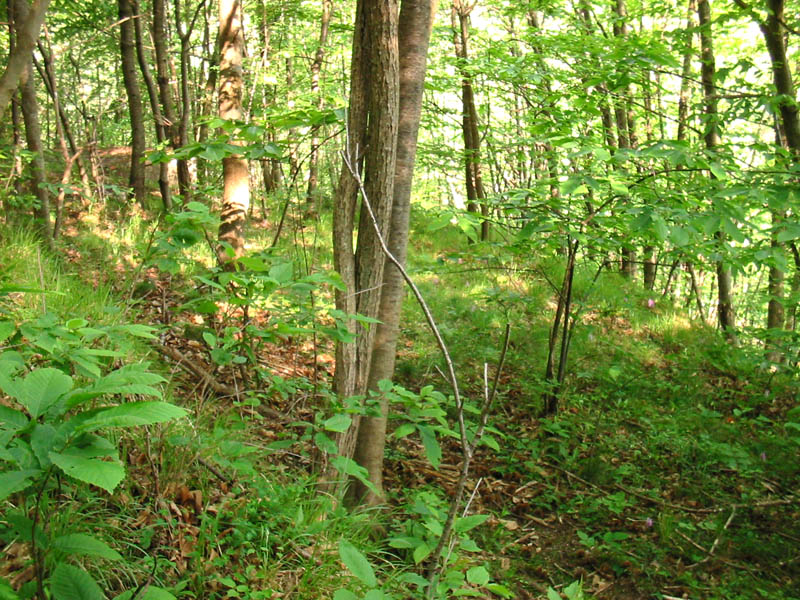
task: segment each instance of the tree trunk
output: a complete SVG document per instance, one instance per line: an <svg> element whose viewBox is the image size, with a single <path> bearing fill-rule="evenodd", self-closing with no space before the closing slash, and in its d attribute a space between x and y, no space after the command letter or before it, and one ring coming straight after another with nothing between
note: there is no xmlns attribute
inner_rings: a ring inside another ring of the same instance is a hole
<svg viewBox="0 0 800 600"><path fill-rule="evenodd" d="M310 69L311 73L311 94L316 97L317 110L321 111L324 103L323 95L320 89L320 76L324 59L332 8L332 0L322 0L322 10L319 41L316 53ZM312 129L310 142L311 148L309 159L309 172L306 195L306 213L310 215L316 213L316 192L318 185L319 170L318 166L319 150L319 125L315 125Z"/></svg>
<svg viewBox="0 0 800 600"><path fill-rule="evenodd" d="M711 26L711 10L709 0L699 0L697 4L701 46L701 77L704 94L704 134L705 146L711 155L715 152L720 143L716 88L714 80L715 76L715 60L713 52L713 42ZM718 321L727 339L733 340L735 323L732 300L732 279L730 270L721 258L716 265L718 284ZM720 248L724 248L725 238L723 232L717 232L716 236ZM709 177L715 178L712 172Z"/></svg>
<svg viewBox="0 0 800 600"><path fill-rule="evenodd" d="M49 195L45 187L46 179L39 116L39 110L34 81L32 74L32 51L27 54L27 60L21 76L21 101L27 148L33 155L30 163L31 177L31 191L37 199L37 204L34 213L42 239L51 247L53 242L50 220ZM26 0L13 0L14 4L15 31L18 49L26 33L24 28L33 16L29 16L29 8Z"/></svg>
<svg viewBox="0 0 800 600"><path fill-rule="evenodd" d="M692 52L692 44L694 36L694 13L696 9L696 0L689 0L688 5L688 12L686 22L686 33L687 39L683 59L679 97L678 112L678 120L677 141L685 141L688 121L690 83ZM678 169L682 168L681 164Z"/></svg>
<svg viewBox="0 0 800 600"><path fill-rule="evenodd" d="M26 1L24 7L16 0L7 0L11 2L17 2L15 12L15 45L9 56L7 66L0 79L0 121L2 120L7 106L12 96L17 89L26 71L30 70L31 58L50 0L35 0L29 7Z"/></svg>
<svg viewBox="0 0 800 600"><path fill-rule="evenodd" d="M189 86L190 41L196 20L202 5L197 7L187 27L184 31L181 13L180 0L175 0L174 6L175 10L176 29L180 42L180 68L181 112L176 133L176 146L186 146L189 142L189 119L191 111L191 98ZM188 161L183 158L177 162L179 189L184 205L192 200L192 179Z"/></svg>
<svg viewBox="0 0 800 600"><path fill-rule="evenodd" d="M131 0L133 10L135 15L134 24L135 40L137 59L148 94L150 106L153 114L156 139L160 148L166 140L166 130L161 112L157 88L150 69L144 49L141 19L142 15L138 0ZM167 212L172 208L171 191L169 180L169 167L168 162L164 161L159 164L159 188L164 208Z"/></svg>
<svg viewBox="0 0 800 600"><path fill-rule="evenodd" d="M130 0L118 0L118 4L120 23L120 43L122 63L123 80L127 96L131 125L132 142L131 149L131 160L129 174L129 199L135 199L143 208L145 205L145 175L142 160L145 148L145 138L141 97L137 76L134 39L133 10Z"/></svg>
<svg viewBox="0 0 800 600"><path fill-rule="evenodd" d="M394 185L388 245L389 250L400 263L405 266L408 240L411 190L420 119L429 40L436 8L436 0L403 0L398 26L399 66L399 100L397 138L397 153L394 175ZM387 259L385 263L377 325L368 382L368 389L377 391L379 381L393 378L400 317L405 291L405 282L399 270ZM355 460L368 471L370 480L378 490L382 492L382 475L388 407L386 401L381 399L382 418L366 417L360 423L354 456ZM358 482L354 482L354 497L370 505L378 503L383 499Z"/></svg>
<svg viewBox="0 0 800 600"><path fill-rule="evenodd" d="M336 308L348 315L360 315L375 318L378 313L385 260L375 231L365 206L360 212L357 245L353 251L353 234L359 187L350 169L358 171L363 163L364 189L374 212L382 237L387 238L392 207L398 120L398 89L397 0L358 0L352 53L346 161L342 168L335 197L333 228L334 264L346 287L345 291L336 291ZM337 343L336 353L335 390L341 400L366 393L376 327L365 327L351 321L347 329L359 335L353 343ZM350 458L354 451L360 420L356 418L352 426L338 439L339 453Z"/></svg>
<svg viewBox="0 0 800 600"><path fill-rule="evenodd" d="M220 0L219 5L220 24L219 107L219 117L228 120L239 120L242 115L242 101L244 38L242 26L242 9L241 0ZM219 262L225 264L241 257L244 250L244 227L250 200L249 191L248 163L246 159L237 155L223 157L223 199L219 237L222 247L218 252ZM230 253L225 248L230 248Z"/></svg>
<svg viewBox="0 0 800 600"><path fill-rule="evenodd" d="M468 59L469 15L475 4L468 6L462 0L453 0L451 15L455 50L462 78L462 128L465 150L465 174L467 194L467 208L470 212L477 213L480 203L480 212L483 217L480 236L482 241L488 239L490 227L488 219L488 205L482 180L480 154L480 137L478 127L478 118L475 103L472 76L465 67Z"/></svg>

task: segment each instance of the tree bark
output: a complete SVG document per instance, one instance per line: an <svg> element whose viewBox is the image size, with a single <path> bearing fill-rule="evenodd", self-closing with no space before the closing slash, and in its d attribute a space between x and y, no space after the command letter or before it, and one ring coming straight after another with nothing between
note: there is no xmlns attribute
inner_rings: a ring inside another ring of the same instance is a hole
<svg viewBox="0 0 800 600"><path fill-rule="evenodd" d="M0 120L2 120L11 97L17 89L26 71L29 71L32 54L41 29L50 0L35 0L29 7L26 2L24 8L18 3L15 11L15 44L13 50L10 54L5 70L0 78ZM7 0L12 3L18 0Z"/></svg>
<svg viewBox="0 0 800 600"><path fill-rule="evenodd" d="M153 114L156 139L158 144L161 148L166 140L166 132L159 101L157 87L152 75L144 47L141 21L142 17L138 0L131 0L132 7L135 16L134 23L135 42L137 59L148 94L149 102ZM159 188L164 208L167 212L172 208L171 191L169 180L169 167L168 162L164 161L159 164Z"/></svg>
<svg viewBox="0 0 800 600"><path fill-rule="evenodd" d="M50 219L49 196L46 186L45 167L39 118L39 109L34 81L32 74L32 57L32 51L27 54L27 62L24 66L21 78L21 103L27 148L33 155L29 166L31 173L31 191L38 201L34 213L42 239L51 247L53 243ZM34 17L29 16L29 8L26 0L12 0L14 4L15 34L18 49L22 39L27 34L24 30L29 20Z"/></svg>
<svg viewBox="0 0 800 600"><path fill-rule="evenodd" d="M197 7L185 31L182 20L180 0L175 0L174 6L175 10L176 29L180 42L180 68L181 112L176 133L176 144L183 147L189 143L189 119L191 112L191 98L189 84L190 40L201 6ZM192 200L192 179L188 161L184 159L177 160L179 189L184 205Z"/></svg>
<svg viewBox="0 0 800 600"><path fill-rule="evenodd" d="M145 175L142 160L145 148L145 138L142 107L136 67L133 16L133 10L130 0L118 0L118 6L120 22L120 43L122 63L123 80L127 96L131 126L132 141L131 148L131 160L129 172L129 198L137 201L141 206L145 207Z"/></svg>
<svg viewBox="0 0 800 600"><path fill-rule="evenodd" d="M699 0L697 4L701 46L701 77L704 94L704 112L705 116L704 131L704 140L707 151L711 154L715 153L720 142L716 87L714 82L715 74L715 60L713 50L713 42L711 24L711 9L709 0ZM730 268L724 264L724 260L720 259L716 264L716 268L718 284L718 322L727 339L732 341L734 337L735 320L732 301L732 280ZM721 232L717 232L716 237L721 248L725 245L725 235ZM712 172L709 177L715 178Z"/></svg>
<svg viewBox="0 0 800 600"><path fill-rule="evenodd" d="M242 26L242 7L241 0L220 0L219 5L220 27L219 38L220 42L219 89L219 117L226 120L237 120L242 118L242 101L244 38ZM241 257L244 250L244 227L250 202L249 187L248 164L246 159L238 155L231 155L223 158L223 198L219 238L223 247L217 252L220 263L225 264ZM232 256L227 252L226 247L230 248Z"/></svg>
<svg viewBox="0 0 800 600"><path fill-rule="evenodd" d="M490 228L488 204L486 202L486 195L482 180L480 154L480 137L478 127L478 118L475 102L472 75L466 70L466 62L469 56L468 44L469 34L469 16L475 4L469 6L462 0L453 0L451 15L456 56L459 61L462 80L462 127L465 149L465 174L467 194L467 209L471 212L477 212L480 204L480 212L483 218L481 225L480 240L487 240Z"/></svg>
<svg viewBox="0 0 800 600"><path fill-rule="evenodd" d="M320 24L320 32L318 45L315 56L310 68L311 74L311 94L316 97L317 110L322 111L324 99L320 89L320 77L325 55L325 47L327 40L332 10L332 0L322 0L322 12ZM319 172L318 162L319 158L319 125L315 125L312 129L310 144L311 148L309 159L309 173L306 194L306 214L312 214L316 212L315 206Z"/></svg>
<svg viewBox="0 0 800 600"><path fill-rule="evenodd" d="M359 0L357 4L352 56L346 158L340 176L334 202L333 237L335 267L346 287L345 291L336 291L336 308L347 315L360 315L375 318L378 313L385 260L367 209L361 209L358 230L357 247L353 250L353 234L359 187L350 169L360 170L362 163L364 187L384 238L388 235L393 196L398 119L398 71L397 0ZM366 327L350 321L347 328L358 337L351 343L337 342L336 354L335 389L341 400L366 393L371 364L375 326ZM357 417L352 426L338 440L340 454L352 457L360 423Z"/></svg>
<svg viewBox="0 0 800 600"><path fill-rule="evenodd" d="M430 35L436 10L436 0L403 0L398 23L399 69L399 100L397 138L397 153L394 174L394 184L388 245L389 250L402 265L406 262L409 228L410 202ZM385 263L376 331L367 389L377 391L379 381L393 378L400 318L405 291L405 283L399 269L387 259ZM378 490L382 492L382 476L388 408L386 401L381 399L382 417L365 417L360 423L354 456L355 460L368 471L370 480ZM358 482L354 482L354 497L370 505L378 504L383 499Z"/></svg>

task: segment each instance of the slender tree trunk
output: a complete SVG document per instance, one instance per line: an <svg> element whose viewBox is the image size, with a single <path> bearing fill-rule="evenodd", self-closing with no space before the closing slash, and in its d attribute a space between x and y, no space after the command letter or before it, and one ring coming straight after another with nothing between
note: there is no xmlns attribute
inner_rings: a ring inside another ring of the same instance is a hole
<svg viewBox="0 0 800 600"><path fill-rule="evenodd" d="M176 133L176 144L183 147L189 143L189 119L191 112L191 98L189 84L190 40L201 6L197 7L185 31L183 25L180 0L174 0L176 27L180 42L180 70L181 112ZM184 204L192 201L192 179L188 160L182 159L177 161L179 189Z"/></svg>
<svg viewBox="0 0 800 600"><path fill-rule="evenodd" d="M715 82L715 63L711 25L711 9L709 0L699 0L697 4L701 46L701 77L704 94L704 137L706 148L712 155L720 144L719 127L719 117L717 107L717 96ZM735 320L732 301L732 280L730 268L725 265L724 260L719 260L716 264L716 268L718 283L718 321L727 339L732 341L734 337ZM725 243L725 235L719 231L716 236L721 249Z"/></svg>
<svg viewBox="0 0 800 600"><path fill-rule="evenodd" d="M80 178L82 183L83 193L86 198L91 197L91 186L88 172L78 148L67 116L60 99L59 89L55 71L54 60L52 51L39 42L38 46L44 61L44 70L41 74L53 103L58 116L57 123L57 129L64 137L69 149L69 155L76 157L75 161L77 165ZM48 40L49 47L49 36L45 27L45 34Z"/></svg>
<svg viewBox="0 0 800 600"><path fill-rule="evenodd" d="M134 199L145 208L145 175L142 160L145 148L145 138L141 100L141 95L138 82L136 65L134 36L133 11L130 0L118 0L118 4L120 23L120 42L122 61L123 80L128 100L132 136L131 159L129 174L129 198Z"/></svg>
<svg viewBox="0 0 800 600"><path fill-rule="evenodd" d="M17 8L14 12L16 27L14 48L10 54L6 68L0 79L0 122L3 117L11 98L24 76L25 72L30 70L30 64L32 55L50 0L34 0L30 7L26 2L23 8L17 3ZM8 2L17 2L17 0L8 0Z"/></svg>
<svg viewBox="0 0 800 600"><path fill-rule="evenodd" d="M468 41L469 37L469 15L475 4L469 6L462 0L453 0L451 15L456 56L459 61L462 80L462 128L465 150L465 173L467 196L467 209L471 212L477 212L479 208L483 218L480 235L482 240L487 240L490 228L488 206L481 173L480 140L472 77L466 68L466 62L469 57Z"/></svg>
<svg viewBox="0 0 800 600"><path fill-rule="evenodd" d="M160 148L166 140L166 130L160 106L157 87L152 75L145 51L143 41L142 25L141 21L142 17L138 0L131 0L132 8L135 14L134 23L135 42L137 59L148 94L149 101L154 120L154 126L157 142ZM171 191L169 180L169 166L167 161L159 162L159 188L164 208L167 212L172 208Z"/></svg>
<svg viewBox="0 0 800 600"><path fill-rule="evenodd" d="M690 81L692 58L692 50L694 35L693 31L694 27L694 14L696 10L696 0L689 0L688 5L688 12L686 22L686 45L683 58L679 97L678 112L678 120L677 141L684 141L686 138L689 108L689 101Z"/></svg>
<svg viewBox="0 0 800 600"><path fill-rule="evenodd" d="M336 291L336 308L348 315L357 314L375 318L378 313L385 260L368 212L364 206L360 212L357 245L353 250L353 233L359 186L351 171L363 168L364 188L384 238L388 236L392 205L395 170L398 117L398 91L397 0L358 0L352 53L346 164L342 168L335 199L333 227L334 262L347 291ZM371 366L373 343L376 327L365 328L351 321L347 329L359 335L353 343L337 343L336 353L335 390L342 399L365 393ZM339 453L350 458L353 454L359 428L359 419L355 418L352 427L338 439Z"/></svg>
<svg viewBox="0 0 800 600"><path fill-rule="evenodd" d="M242 25L242 7L241 0L219 0L219 12L220 18L219 115L221 119L232 120L242 119L242 100L244 40ZM249 189L248 161L240 155L232 155L223 158L223 200L219 235L219 239L223 246L218 253L219 261L224 264L242 256L244 249L244 227L250 200ZM230 248L231 255L226 251L226 247Z"/></svg>
<svg viewBox="0 0 800 600"><path fill-rule="evenodd" d="M311 94L316 97L317 110L321 111L324 104L324 98L320 88L320 77L325 55L325 47L327 40L332 10L332 0L322 0L322 12L320 24L320 32L317 50L310 69L311 73ZM306 214L315 214L316 192L318 186L319 170L318 164L319 156L319 125L315 125L312 129L311 140L311 149L309 157L309 171L306 194Z"/></svg>
<svg viewBox="0 0 800 600"><path fill-rule="evenodd" d="M398 26L399 66L399 100L397 138L397 153L394 175L394 185L388 245L390 252L405 266L408 240L411 190L420 119L429 40L436 8L436 0L403 0ZM393 378L402 302L405 294L405 284L400 271L387 259L385 263L376 331L367 389L378 391L378 381ZM355 460L368 471L370 481L382 492L382 475L388 407L386 401L381 399L382 418L366 417L360 423L354 456ZM368 504L375 504L383 500L357 481L354 485L354 496Z"/></svg>

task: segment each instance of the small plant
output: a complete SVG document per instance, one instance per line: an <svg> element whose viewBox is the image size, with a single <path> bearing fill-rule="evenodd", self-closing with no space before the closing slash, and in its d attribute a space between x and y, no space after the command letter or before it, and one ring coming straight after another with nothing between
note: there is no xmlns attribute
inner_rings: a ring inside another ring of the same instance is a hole
<svg viewBox="0 0 800 600"><path fill-rule="evenodd" d="M114 441L108 435L113 429L161 423L186 416L185 410L161 400L162 394L155 386L164 381L162 377L149 371L146 363L127 365L102 374L98 363L64 363L55 342L51 348L55 353L39 358L36 368L29 369L19 351L7 351L0 355L0 389L9 399L0 405L0 457L4 470L0 477L0 500L13 498L15 507L4 515L7 525L0 533L0 538L9 543L15 540L30 544L35 579L21 590L21 597L39 596L63 600L105 598L99 586L87 571L69 562L68 557L88 557L120 562L122 556L98 538L80 532L54 531L47 527L65 496L77 494L88 484L112 494L126 474ZM84 385L64 371L71 364L77 371L90 373L89 381ZM111 398L130 396L156 398L149 401L111 402ZM80 340L91 334L68 324L67 328ZM9 591L6 597L18 597ZM44 594L47 585L51 596Z"/></svg>

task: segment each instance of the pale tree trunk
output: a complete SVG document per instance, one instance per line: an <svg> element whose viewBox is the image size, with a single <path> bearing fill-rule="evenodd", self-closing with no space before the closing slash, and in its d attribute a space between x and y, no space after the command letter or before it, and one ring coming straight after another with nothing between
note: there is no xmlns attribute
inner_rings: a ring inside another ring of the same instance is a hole
<svg viewBox="0 0 800 600"><path fill-rule="evenodd" d="M11 98L24 76L25 72L30 70L30 64L32 55L50 0L34 0L31 6L26 3L23 8L18 3L15 12L15 45L9 57L5 70L0 78L0 120L2 120L7 106ZM17 0L8 0L8 2L17 2Z"/></svg>
<svg viewBox="0 0 800 600"><path fill-rule="evenodd" d="M219 117L226 120L239 120L242 116L242 102L244 39L242 24L242 9L241 0L220 0L219 5L220 26L219 101ZM219 262L225 264L231 262L231 257L224 247L229 246L235 260L240 258L244 250L244 227L250 202L248 164L247 159L237 155L223 157L223 198L221 220L219 230L219 240L223 246L218 252Z"/></svg>
<svg viewBox="0 0 800 600"><path fill-rule="evenodd" d="M38 228L44 241L52 247L53 242L50 218L49 195L44 185L46 183L43 151L39 118L39 110L34 81L32 74L32 51L27 54L27 62L24 66L21 78L21 103L27 148L33 155L29 166L31 173L31 192L35 195L38 205L34 212ZM12 0L14 4L15 31L18 49L25 34L23 28L29 20L29 8L26 0Z"/></svg>
<svg viewBox="0 0 800 600"><path fill-rule="evenodd" d="M462 128L465 150L465 173L467 196L467 209L471 212L477 212L480 204L480 213L484 218L481 225L481 240L487 240L490 228L488 206L481 173L480 140L472 77L466 68L466 62L469 56L468 42L469 38L469 16L475 5L468 5L462 0L453 0L451 15L456 56L460 62L462 102Z"/></svg>
<svg viewBox="0 0 800 600"><path fill-rule="evenodd" d="M717 107L717 93L714 81L715 73L715 60L713 52L713 42L711 26L711 10L709 0L699 0L697 6L700 31L701 51L701 77L704 94L704 137L706 149L713 155L720 143L719 129L720 125ZM725 265L723 260L718 260L716 266L718 289L718 322L727 339L734 340L735 320L732 301L732 280L730 268ZM721 231L715 235L722 250L725 242L725 236ZM710 177L714 178L713 172Z"/></svg>
<svg viewBox="0 0 800 600"><path fill-rule="evenodd" d="M118 0L118 4L120 23L120 43L122 63L123 80L127 96L131 126L132 141L131 148L131 160L129 174L129 198L136 200L141 206L145 207L145 180L144 165L141 160L145 149L145 138L141 97L137 75L135 53L133 11L130 0Z"/></svg>
<svg viewBox="0 0 800 600"><path fill-rule="evenodd" d="M211 116L218 75L218 69L220 57L220 38L218 32L212 49L206 44L209 65L207 77L205 82L200 110L200 114L203 118L201 124L198 128L197 137L198 142L202 143L206 141L208 137L208 123L206 118ZM198 166L198 172L202 173L204 181L208 179L209 172L207 164L202 161Z"/></svg>
<svg viewBox="0 0 800 600"><path fill-rule="evenodd" d="M322 12L320 24L320 32L317 50L310 69L311 73L311 94L316 97L317 109L322 111L324 99L320 87L320 78L325 55L325 47L327 40L332 10L332 0L322 0ZM316 198L319 173L318 163L319 157L319 125L315 125L312 129L311 142L311 149L309 157L309 172L306 195L306 213L310 215L316 213Z"/></svg>
<svg viewBox="0 0 800 600"><path fill-rule="evenodd" d="M394 187L388 241L388 249L400 263L405 265L407 253L411 192L429 42L437 0L403 0L398 26L399 64L399 100L397 138L397 153L394 175ZM378 391L378 381L393 379L400 317L405 290L405 283L399 270L387 259L385 263L378 318L382 322L377 325L367 388ZM362 419L359 427L354 459L368 471L370 480L378 491L382 491L382 479L388 408L386 400L381 399L382 418L366 417ZM353 496L358 500L371 505L381 502L382 497L369 490L359 482L354 482Z"/></svg>
<svg viewBox="0 0 800 600"><path fill-rule="evenodd" d="M144 48L141 20L142 16L138 0L132 0L132 8L135 14L134 23L135 40L137 60L147 89L150 106L153 114L156 138L158 145L162 146L166 140L166 130L161 112L157 88L148 63ZM172 208L171 191L169 180L169 167L167 162L160 162L159 167L159 188L164 208L167 212Z"/></svg>
<svg viewBox="0 0 800 600"><path fill-rule="evenodd" d="M382 235L388 235L393 196L398 118L398 76L397 0L359 0L357 4L352 53L346 161L342 168L334 203L333 234L334 264L345 286L345 291L336 291L336 308L348 315L357 314L374 318L378 315L385 260L375 231L365 206L360 212L357 246L353 249L353 234L359 187L350 169L359 170L362 164L364 186ZM335 391L342 400L366 393L376 327L350 322L347 327L358 337L351 343L337 343L336 352ZM347 457L353 456L359 424L357 417L350 429L338 438L339 453ZM326 478L334 475L328 468Z"/></svg>

